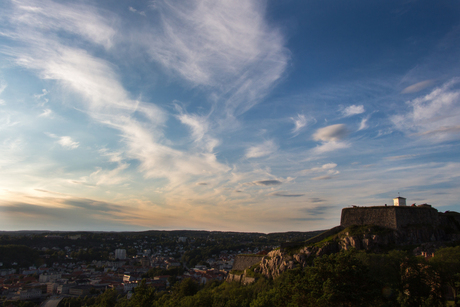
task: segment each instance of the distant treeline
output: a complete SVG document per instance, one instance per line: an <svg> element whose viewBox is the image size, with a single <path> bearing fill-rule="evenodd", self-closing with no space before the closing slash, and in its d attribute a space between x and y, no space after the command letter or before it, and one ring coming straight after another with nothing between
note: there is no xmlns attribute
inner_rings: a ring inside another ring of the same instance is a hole
<svg viewBox="0 0 460 307"><path fill-rule="evenodd" d="M2 262L4 268L8 268L13 267L12 263L16 263L15 267L28 267L36 264L39 257L39 255L37 251L24 245L15 245L9 244L11 245L0 245L0 262Z"/></svg>

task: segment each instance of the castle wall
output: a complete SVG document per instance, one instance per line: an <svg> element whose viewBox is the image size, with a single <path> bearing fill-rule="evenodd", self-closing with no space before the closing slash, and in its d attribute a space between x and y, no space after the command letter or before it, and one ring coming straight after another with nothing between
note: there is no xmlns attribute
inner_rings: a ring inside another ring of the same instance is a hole
<svg viewBox="0 0 460 307"><path fill-rule="evenodd" d="M438 212L436 209L429 207L397 207L396 210L396 219L397 227L399 228L411 225L427 225L438 226Z"/></svg>
<svg viewBox="0 0 460 307"><path fill-rule="evenodd" d="M341 226L348 227L354 225L373 225L397 229L397 227L394 207L355 207L351 208L343 208L341 218Z"/></svg>
<svg viewBox="0 0 460 307"><path fill-rule="evenodd" d="M375 225L395 229L399 229L411 225L421 225L423 224L438 225L438 212L436 209L429 207L406 207L384 206L380 206L378 207L360 207L346 208L342 209L341 226L346 227L353 225Z"/></svg>

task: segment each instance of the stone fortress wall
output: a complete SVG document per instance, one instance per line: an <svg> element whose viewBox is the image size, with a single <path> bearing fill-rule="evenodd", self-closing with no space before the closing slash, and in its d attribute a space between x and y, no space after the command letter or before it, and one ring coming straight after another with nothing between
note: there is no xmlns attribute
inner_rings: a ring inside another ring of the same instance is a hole
<svg viewBox="0 0 460 307"><path fill-rule="evenodd" d="M437 210L427 205L423 205L419 206L412 206L408 207L402 206L384 206L364 207L342 208L341 222L341 226L346 227L353 225L373 225L385 227L393 229L400 229L407 226L414 225L431 225L435 226L439 225L439 214Z"/></svg>

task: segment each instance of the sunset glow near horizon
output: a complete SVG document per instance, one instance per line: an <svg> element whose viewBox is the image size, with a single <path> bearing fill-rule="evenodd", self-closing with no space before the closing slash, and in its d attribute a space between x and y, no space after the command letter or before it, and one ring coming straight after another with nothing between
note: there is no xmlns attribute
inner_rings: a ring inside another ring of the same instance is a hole
<svg viewBox="0 0 460 307"><path fill-rule="evenodd" d="M391 204L399 192L411 204L429 203L440 211L460 209L460 2L444 1L220 1L94 1L4 0L0 7L0 230L109 230L186 229L271 232L320 230L339 225L342 207Z"/></svg>

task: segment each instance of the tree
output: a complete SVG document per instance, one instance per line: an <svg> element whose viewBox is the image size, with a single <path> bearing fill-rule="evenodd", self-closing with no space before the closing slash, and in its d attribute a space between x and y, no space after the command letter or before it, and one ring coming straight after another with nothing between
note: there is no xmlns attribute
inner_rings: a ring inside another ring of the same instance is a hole
<svg viewBox="0 0 460 307"><path fill-rule="evenodd" d="M98 297L96 301L96 306L99 307L113 307L116 305L117 301L118 292L114 289L109 289L99 296Z"/></svg>
<svg viewBox="0 0 460 307"><path fill-rule="evenodd" d="M144 279L140 282L139 286L134 289L134 295L131 297L129 306L144 307L152 306L154 301L155 301L155 288L153 287L148 286L145 279Z"/></svg>
<svg viewBox="0 0 460 307"><path fill-rule="evenodd" d="M460 246L455 247L449 247L440 249L436 252L434 257L430 261L439 271L441 273L441 277L444 283L448 285L451 289L453 293L454 297L455 306L460 306L459 291L460 293Z"/></svg>
<svg viewBox="0 0 460 307"><path fill-rule="evenodd" d="M285 272L280 278L276 280L273 288L258 295L257 299L252 302L251 307L273 306L371 306L376 301L380 300L380 283L375 280L370 274L366 266L359 260L355 257L355 253L351 252L342 252L337 254L327 255L315 259L314 266Z"/></svg>
<svg viewBox="0 0 460 307"><path fill-rule="evenodd" d="M328 255L315 259L313 268L309 268L307 280L312 292L306 297L316 299L316 304L312 306L370 306L376 299L380 298L380 283L371 276L367 267L359 260L355 256L355 252L342 252L336 254Z"/></svg>
<svg viewBox="0 0 460 307"><path fill-rule="evenodd" d="M424 261L413 257L407 259L401 263L401 286L398 298L398 302L404 307L415 306L413 307L426 306L444 306L444 298L442 292L442 285L440 273L435 268Z"/></svg>

